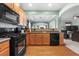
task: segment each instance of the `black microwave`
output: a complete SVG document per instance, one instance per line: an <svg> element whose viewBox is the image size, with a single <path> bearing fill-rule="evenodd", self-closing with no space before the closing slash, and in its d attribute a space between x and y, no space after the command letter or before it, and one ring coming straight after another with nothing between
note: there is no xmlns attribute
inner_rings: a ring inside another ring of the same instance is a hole
<svg viewBox="0 0 79 59"><path fill-rule="evenodd" d="M15 12L9 8L4 4L0 3L0 22L8 23L12 24L16 24L15 25L19 23L19 15Z"/></svg>

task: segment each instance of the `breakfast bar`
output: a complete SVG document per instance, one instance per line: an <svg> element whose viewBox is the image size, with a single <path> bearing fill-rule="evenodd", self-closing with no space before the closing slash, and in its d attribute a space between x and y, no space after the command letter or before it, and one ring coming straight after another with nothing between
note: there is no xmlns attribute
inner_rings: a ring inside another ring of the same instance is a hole
<svg viewBox="0 0 79 59"><path fill-rule="evenodd" d="M25 45L43 45L44 46L45 45L50 46L52 43L53 45L51 46L55 45L63 45L64 44L63 39L64 41L63 33L59 32L50 32L52 33L48 32L25 32L27 33L26 37L27 41L26 39L27 44ZM58 33L58 37L57 35ZM57 43L58 40L58 44ZM53 40L53 41L52 42L52 40Z"/></svg>

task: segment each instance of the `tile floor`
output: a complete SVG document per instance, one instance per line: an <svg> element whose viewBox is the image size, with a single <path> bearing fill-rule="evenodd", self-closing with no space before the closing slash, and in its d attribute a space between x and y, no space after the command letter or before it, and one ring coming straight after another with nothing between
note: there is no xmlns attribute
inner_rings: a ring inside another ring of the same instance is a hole
<svg viewBox="0 0 79 59"><path fill-rule="evenodd" d="M79 54L79 42L72 41L71 39L65 39L64 42L66 45L66 47L70 49L76 53Z"/></svg>

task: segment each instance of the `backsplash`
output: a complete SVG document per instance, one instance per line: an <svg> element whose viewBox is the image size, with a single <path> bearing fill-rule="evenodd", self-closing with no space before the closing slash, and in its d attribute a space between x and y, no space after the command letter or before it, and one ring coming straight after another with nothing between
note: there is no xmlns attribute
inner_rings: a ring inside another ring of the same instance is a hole
<svg viewBox="0 0 79 59"><path fill-rule="evenodd" d="M16 28L17 26L18 25L14 25L5 23L0 22L0 28Z"/></svg>

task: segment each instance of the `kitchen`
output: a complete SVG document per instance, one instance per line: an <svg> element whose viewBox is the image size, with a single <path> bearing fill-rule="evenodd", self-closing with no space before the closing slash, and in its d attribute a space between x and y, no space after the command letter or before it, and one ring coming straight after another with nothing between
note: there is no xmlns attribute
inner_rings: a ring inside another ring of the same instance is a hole
<svg viewBox="0 0 79 59"><path fill-rule="evenodd" d="M31 56L29 55L34 56L55 56L53 55L58 56L79 56L79 51L77 51L77 53L72 50L74 48L70 49L69 46L70 47L68 44L69 47L66 47L66 46L72 37L76 37L77 37L77 35L73 35L71 38L70 34L71 36L74 32L78 31L78 26L76 25L72 25L75 23L71 23L74 21L71 22L71 20L66 20L66 19L69 19L64 16L68 15L69 14L64 11L63 12L64 8L66 10L64 7L67 7L67 4L69 7L69 4L65 3L60 3L62 4L56 3L49 4L47 3L38 3L40 4L35 3L31 4L25 3L0 3L0 56ZM75 10L73 9L79 7L79 5L75 4L71 4L70 7L71 5L73 6L72 11ZM74 18L79 18L79 16L77 15L75 15ZM77 39L73 38L73 41L78 41L78 38ZM69 12L72 10L70 9L68 10L66 11ZM39 6L41 8L36 8ZM76 13L78 12L75 12L72 14ZM66 33L66 31L68 32L70 33ZM50 7L53 6L53 8ZM56 7L56 8L54 7L55 5ZM70 15L72 13L71 11ZM45 50L44 51L44 52L41 51ZM64 19L65 19L65 21L63 20ZM68 41L67 43L65 42ZM61 10L62 8L63 10ZM67 36L68 34L68 38ZM79 43L79 42L76 42L78 43Z"/></svg>

